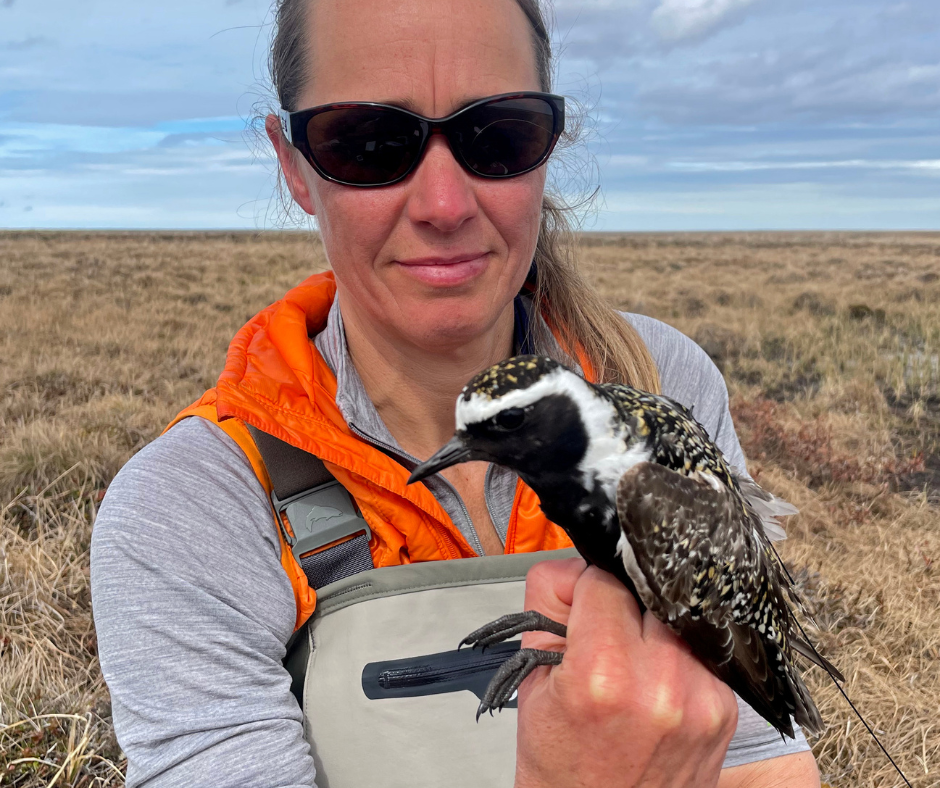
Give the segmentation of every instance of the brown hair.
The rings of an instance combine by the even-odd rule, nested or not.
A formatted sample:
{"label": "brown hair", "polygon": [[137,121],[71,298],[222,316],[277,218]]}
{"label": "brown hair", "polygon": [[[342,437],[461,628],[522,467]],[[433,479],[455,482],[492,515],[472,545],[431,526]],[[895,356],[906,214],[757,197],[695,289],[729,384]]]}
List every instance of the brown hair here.
{"label": "brown hair", "polygon": [[[547,194],[543,198],[541,222],[534,258],[535,281],[534,305],[558,334],[564,347],[574,356],[577,348],[593,370],[597,380],[624,382],[650,392],[660,392],[660,382],[655,364],[646,346],[634,328],[611,308],[581,274],[576,257],[576,241],[568,216],[570,209],[557,197]],[[277,0],[275,28],[270,60],[271,79],[281,106],[287,110],[295,110],[299,95],[304,85],[307,58],[306,9],[311,0]],[[552,56],[550,36],[540,0],[514,0],[530,22],[540,88],[547,92],[551,90]],[[569,142],[578,134],[578,123],[573,132],[565,132]]]}

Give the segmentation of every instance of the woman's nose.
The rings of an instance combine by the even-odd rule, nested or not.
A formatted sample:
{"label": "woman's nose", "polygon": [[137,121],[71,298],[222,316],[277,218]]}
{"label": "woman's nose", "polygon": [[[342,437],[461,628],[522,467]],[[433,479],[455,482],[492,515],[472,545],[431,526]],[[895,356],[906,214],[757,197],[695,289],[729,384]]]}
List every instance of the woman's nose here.
{"label": "woman's nose", "polygon": [[411,178],[407,212],[412,221],[431,225],[442,232],[453,232],[477,213],[478,207],[471,176],[456,160],[445,138],[439,133],[431,137],[423,157]]}

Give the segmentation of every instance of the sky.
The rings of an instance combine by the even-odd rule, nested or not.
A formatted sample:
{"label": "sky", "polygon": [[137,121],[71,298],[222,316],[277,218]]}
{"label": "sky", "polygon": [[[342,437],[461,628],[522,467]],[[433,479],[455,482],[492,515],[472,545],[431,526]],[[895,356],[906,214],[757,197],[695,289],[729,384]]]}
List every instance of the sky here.
{"label": "sky", "polygon": [[[600,189],[581,214],[584,229],[646,231],[796,229],[940,229],[940,0],[555,0],[554,33],[559,56],[555,89],[584,108],[585,139],[552,162],[552,183],[573,200]],[[211,228],[274,229],[287,225],[277,197],[274,161],[251,119],[273,104],[264,71],[272,19],[270,0],[163,0],[159,3],[111,0],[0,0],[0,228]]]}

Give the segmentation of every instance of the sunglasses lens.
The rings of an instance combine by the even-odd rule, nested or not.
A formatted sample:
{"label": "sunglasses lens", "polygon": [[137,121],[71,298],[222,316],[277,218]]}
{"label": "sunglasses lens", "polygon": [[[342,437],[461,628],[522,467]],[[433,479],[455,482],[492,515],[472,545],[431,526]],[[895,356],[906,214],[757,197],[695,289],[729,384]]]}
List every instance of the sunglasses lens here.
{"label": "sunglasses lens", "polygon": [[479,175],[494,177],[515,175],[535,167],[549,154],[557,138],[555,131],[555,117],[552,105],[546,100],[535,97],[523,97],[496,101],[473,108],[454,119],[457,145],[468,167]]}
{"label": "sunglasses lens", "polygon": [[347,183],[361,185],[379,185],[391,182],[406,172],[414,161],[420,149],[422,134],[420,123],[415,119],[397,111],[371,107],[346,107],[333,109],[314,115],[306,125],[307,141],[312,157],[323,171],[333,178]]}

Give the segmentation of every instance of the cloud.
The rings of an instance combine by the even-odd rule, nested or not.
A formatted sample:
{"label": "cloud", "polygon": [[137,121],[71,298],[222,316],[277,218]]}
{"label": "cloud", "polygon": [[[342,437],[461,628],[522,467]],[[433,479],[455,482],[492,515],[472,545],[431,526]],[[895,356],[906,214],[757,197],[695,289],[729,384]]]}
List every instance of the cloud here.
{"label": "cloud", "polygon": [[674,43],[701,40],[716,31],[742,19],[748,8],[754,4],[757,0],[660,0],[660,4],[653,12],[650,18],[650,26],[665,42]]}
{"label": "cloud", "polygon": [[106,171],[117,183],[123,180],[127,186],[132,186],[140,175],[160,176],[169,180],[200,176],[207,179],[202,188],[210,190],[213,176],[223,172],[250,171],[260,176],[266,169],[253,151],[242,133],[221,132],[210,134],[170,134],[153,130],[50,126],[43,124],[22,124],[7,127],[8,132],[0,141],[0,176],[31,173],[44,173],[78,182]]}
{"label": "cloud", "polygon": [[595,228],[599,230],[674,231],[679,230],[721,231],[736,230],[834,230],[895,230],[936,228],[940,204],[936,191],[920,193],[878,193],[859,189],[857,184],[800,182],[774,185],[772,189],[761,183],[731,184],[702,182],[695,184],[687,184],[671,189],[655,184],[641,190],[617,190],[606,194],[606,208]]}
{"label": "cloud", "polygon": [[[790,0],[787,5],[746,0],[656,0],[646,14],[618,5],[606,14],[585,11],[579,24],[572,15],[564,20],[573,27],[569,33],[559,25],[559,38],[564,41],[559,86],[584,94],[583,84],[591,85],[602,119],[669,125],[673,131],[704,124],[732,126],[778,124],[809,126],[857,123],[904,123],[916,118],[936,124],[940,106],[940,15],[929,10],[937,0],[918,0],[885,8],[882,0],[829,0],[823,4],[809,0]],[[687,36],[670,44],[664,37]]]}
{"label": "cloud", "polygon": [[[559,88],[593,108],[589,144],[608,202],[596,225],[608,229],[730,229],[752,227],[940,227],[938,152],[940,148],[940,17],[932,0],[555,0],[556,51],[561,52]],[[257,227],[275,189],[269,160],[258,161],[243,128],[255,102],[265,106],[264,75],[271,0],[129,2],[125,0],[0,2],[0,90],[0,194],[6,202],[0,224],[21,226],[158,227]]]}
{"label": "cloud", "polygon": [[59,124],[5,123],[3,127],[4,134],[0,142],[0,164],[9,159],[19,159],[50,153],[77,151],[111,154],[132,150],[138,150],[158,144],[167,135],[162,132],[140,129],[100,128]]}
{"label": "cloud", "polygon": [[4,42],[0,43],[0,50],[15,52],[27,51],[33,49],[53,43],[52,40],[44,36],[39,36],[33,35],[22,39]]}
{"label": "cloud", "polygon": [[169,134],[157,144],[160,148],[184,146],[188,147],[201,146],[213,146],[224,145],[239,141],[239,135],[234,135],[230,133],[220,132],[203,133],[187,132]]}
{"label": "cloud", "polygon": [[[251,114],[250,101],[236,93],[197,92],[189,90],[169,90],[101,91],[95,83],[82,90],[65,90],[45,89],[0,93],[0,119],[9,122],[60,123],[101,127],[150,127],[160,123],[185,122],[193,119],[226,117],[235,119],[240,127],[245,123],[239,119],[240,114]],[[204,131],[209,129],[200,128],[184,130]],[[170,129],[178,132],[185,129]]]}
{"label": "cloud", "polygon": [[861,169],[890,170],[918,170],[940,175],[940,159],[908,160],[881,160],[849,159],[851,160],[789,161],[763,162],[757,161],[676,162],[670,162],[669,167],[694,172],[751,172],[773,170]]}
{"label": "cloud", "polygon": [[719,59],[709,58],[683,64],[681,75],[675,67],[639,76],[642,84],[629,100],[645,114],[676,125],[707,123],[733,125],[779,123],[820,124],[834,122],[843,123],[880,120],[895,123],[913,115],[940,112],[940,62],[912,62],[899,53],[880,55],[861,51],[826,51],[810,46],[805,50],[733,53]]}
{"label": "cloud", "polygon": [[556,33],[560,50],[565,56],[591,61],[604,68],[618,67],[617,59],[642,57],[661,58],[675,48],[691,46],[712,38],[721,31],[745,20],[751,7],[759,4],[759,0],[556,0]]}
{"label": "cloud", "polygon": [[[55,41],[55,51],[25,58],[0,44],[0,86],[5,90],[87,92],[103,88],[109,93],[129,95],[138,92],[169,92],[240,95],[255,90],[265,75],[266,22],[270,0],[243,0],[230,8],[223,8],[221,3],[202,3],[189,0],[164,0],[160,3],[136,3],[125,0],[101,0],[76,6],[64,0],[18,2],[0,25],[0,41],[27,42],[41,36]],[[205,110],[198,115],[215,114],[216,110]]]}
{"label": "cloud", "polygon": [[77,175],[84,173],[108,171],[117,174],[145,170],[164,174],[209,172],[215,170],[250,166],[255,157],[240,134],[224,137],[208,135],[176,135],[152,130],[51,126],[43,124],[23,124],[8,127],[8,133],[0,144],[0,173],[47,171],[51,173]]}
{"label": "cloud", "polygon": [[[0,158],[0,191],[7,203],[0,225],[9,227],[192,228],[208,227],[253,229],[262,225],[275,191],[270,161],[257,161],[243,143],[234,142],[225,146],[184,146],[105,152],[37,150],[22,158]],[[32,206],[33,211],[27,214],[24,206]]]}

